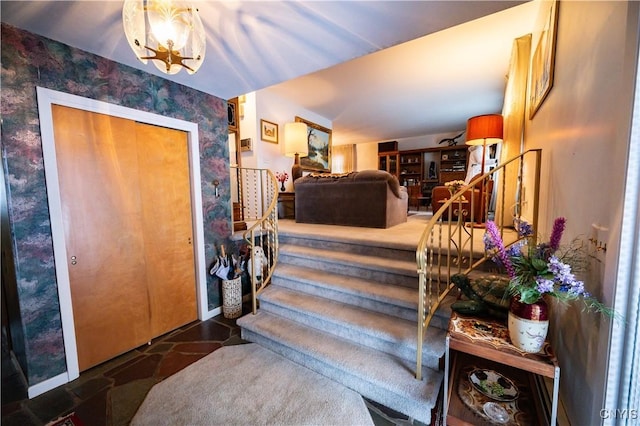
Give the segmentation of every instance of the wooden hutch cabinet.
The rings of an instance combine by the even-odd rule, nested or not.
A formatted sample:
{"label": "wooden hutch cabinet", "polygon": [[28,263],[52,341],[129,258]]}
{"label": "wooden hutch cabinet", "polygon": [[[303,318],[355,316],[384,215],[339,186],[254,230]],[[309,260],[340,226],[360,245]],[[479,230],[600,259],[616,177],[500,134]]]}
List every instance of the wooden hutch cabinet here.
{"label": "wooden hutch cabinet", "polygon": [[398,142],[393,142],[378,143],[378,169],[386,171],[394,175],[398,178],[400,185],[408,187],[420,186],[419,194],[422,201],[429,202],[432,189],[437,186],[453,180],[462,180],[466,179],[468,156],[468,147],[464,145],[445,146],[403,151],[398,150]]}
{"label": "wooden hutch cabinet", "polygon": [[399,180],[401,185],[408,186],[418,185],[424,178],[423,163],[423,151],[404,151],[399,153],[400,167]]}
{"label": "wooden hutch cabinet", "polygon": [[468,151],[467,146],[461,145],[463,146],[455,146],[444,148],[440,150],[440,173],[439,180],[440,184],[444,184],[446,182],[454,180],[463,180],[466,178],[467,162]]}
{"label": "wooden hutch cabinet", "polygon": [[425,182],[434,183],[440,185],[452,180],[465,180],[467,171],[468,153],[467,145],[439,147],[402,151],[378,151],[378,169],[387,171],[397,177],[401,185],[406,186],[416,185]]}
{"label": "wooden hutch cabinet", "polygon": [[395,176],[398,177],[398,173],[399,153],[395,151],[394,153],[378,154],[378,169],[386,171]]}
{"label": "wooden hutch cabinet", "polygon": [[390,142],[384,142],[378,144],[378,169],[381,170],[386,171],[395,176],[399,178],[399,158],[398,145],[397,141],[392,141]]}

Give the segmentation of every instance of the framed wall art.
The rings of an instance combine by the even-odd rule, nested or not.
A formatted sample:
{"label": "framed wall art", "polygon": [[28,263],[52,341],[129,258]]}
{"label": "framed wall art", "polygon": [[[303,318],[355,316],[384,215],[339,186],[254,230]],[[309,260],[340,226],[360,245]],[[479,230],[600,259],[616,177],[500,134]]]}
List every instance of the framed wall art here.
{"label": "framed wall art", "polygon": [[551,89],[553,81],[558,14],[558,1],[554,0],[550,2],[549,12],[543,29],[541,33],[532,59],[531,68],[531,77],[529,107],[529,119],[532,119]]}
{"label": "framed wall art", "polygon": [[238,131],[238,101],[236,97],[227,101],[228,115],[228,121],[229,131]]}
{"label": "framed wall art", "polygon": [[252,151],[252,143],[251,138],[247,138],[245,139],[241,139],[240,142],[240,150],[243,151]]}
{"label": "framed wall art", "polygon": [[327,172],[331,172],[331,137],[332,133],[331,129],[326,128],[297,116],[294,121],[307,124],[308,156],[300,158],[300,166],[305,170]]}
{"label": "framed wall art", "polygon": [[266,120],[260,119],[261,129],[261,138],[263,141],[278,144],[278,124],[270,122]]}

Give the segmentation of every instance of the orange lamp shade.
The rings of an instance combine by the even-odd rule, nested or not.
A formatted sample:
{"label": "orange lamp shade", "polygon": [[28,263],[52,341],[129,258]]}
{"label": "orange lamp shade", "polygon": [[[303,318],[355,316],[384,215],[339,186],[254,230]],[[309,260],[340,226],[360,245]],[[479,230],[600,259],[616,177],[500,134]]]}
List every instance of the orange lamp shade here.
{"label": "orange lamp shade", "polygon": [[466,134],[466,145],[490,145],[502,142],[503,136],[503,116],[499,114],[490,114],[471,117],[473,118],[468,119]]}

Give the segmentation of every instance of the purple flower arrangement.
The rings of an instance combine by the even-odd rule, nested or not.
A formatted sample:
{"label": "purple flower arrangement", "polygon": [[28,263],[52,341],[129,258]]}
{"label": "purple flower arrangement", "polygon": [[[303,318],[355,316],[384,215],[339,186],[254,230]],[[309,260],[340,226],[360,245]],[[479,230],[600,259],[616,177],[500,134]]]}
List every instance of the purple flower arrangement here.
{"label": "purple flower arrangement", "polygon": [[533,227],[524,221],[519,221],[516,225],[519,237],[525,237],[506,249],[497,226],[493,221],[486,222],[486,233],[484,237],[485,249],[497,265],[504,268],[510,279],[510,283],[508,289],[511,296],[517,296],[522,303],[531,304],[548,295],[564,302],[582,299],[587,309],[613,316],[615,311],[605,306],[585,290],[584,283],[576,278],[570,265],[563,256],[557,255],[566,221],[564,217],[559,217],[554,222],[549,242],[542,242],[533,247],[524,242],[533,235]]}

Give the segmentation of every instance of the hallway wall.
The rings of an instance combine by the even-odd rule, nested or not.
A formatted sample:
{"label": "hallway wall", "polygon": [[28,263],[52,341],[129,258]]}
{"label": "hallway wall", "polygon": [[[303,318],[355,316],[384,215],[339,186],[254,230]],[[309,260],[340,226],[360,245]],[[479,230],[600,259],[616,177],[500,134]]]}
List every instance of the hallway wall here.
{"label": "hallway wall", "polygon": [[[9,211],[16,263],[16,275],[20,309],[24,334],[28,384],[32,386],[65,372],[66,368],[46,189],[36,94],[36,86],[42,87],[192,122],[198,123],[206,259],[213,259],[217,254],[215,247],[227,243],[231,230],[231,215],[228,189],[218,198],[214,197],[213,179],[218,179],[223,188],[229,188],[228,131],[226,101],[106,59],[7,25],[2,23],[2,154],[5,165]],[[208,307],[210,311],[221,305],[218,279],[207,274]]]}
{"label": "hallway wall", "polygon": [[[593,237],[607,245],[607,252],[597,251],[592,245],[588,247],[592,255],[590,271],[583,276],[586,290],[610,306],[616,291],[616,274],[623,208],[623,196],[628,147],[630,142],[630,123],[638,50],[638,4],[634,2],[570,2],[560,2],[553,87],[533,118],[525,120],[525,149],[542,148],[540,235],[548,239],[554,219],[562,215],[568,220],[562,243],[568,243],[575,238],[581,238],[584,242]],[[599,424],[605,389],[611,327],[622,326],[600,316],[584,312],[581,302],[565,306],[553,305],[551,338],[561,366],[561,395],[572,424]],[[540,34],[534,33],[532,52]],[[635,407],[615,407],[621,409]]]}

